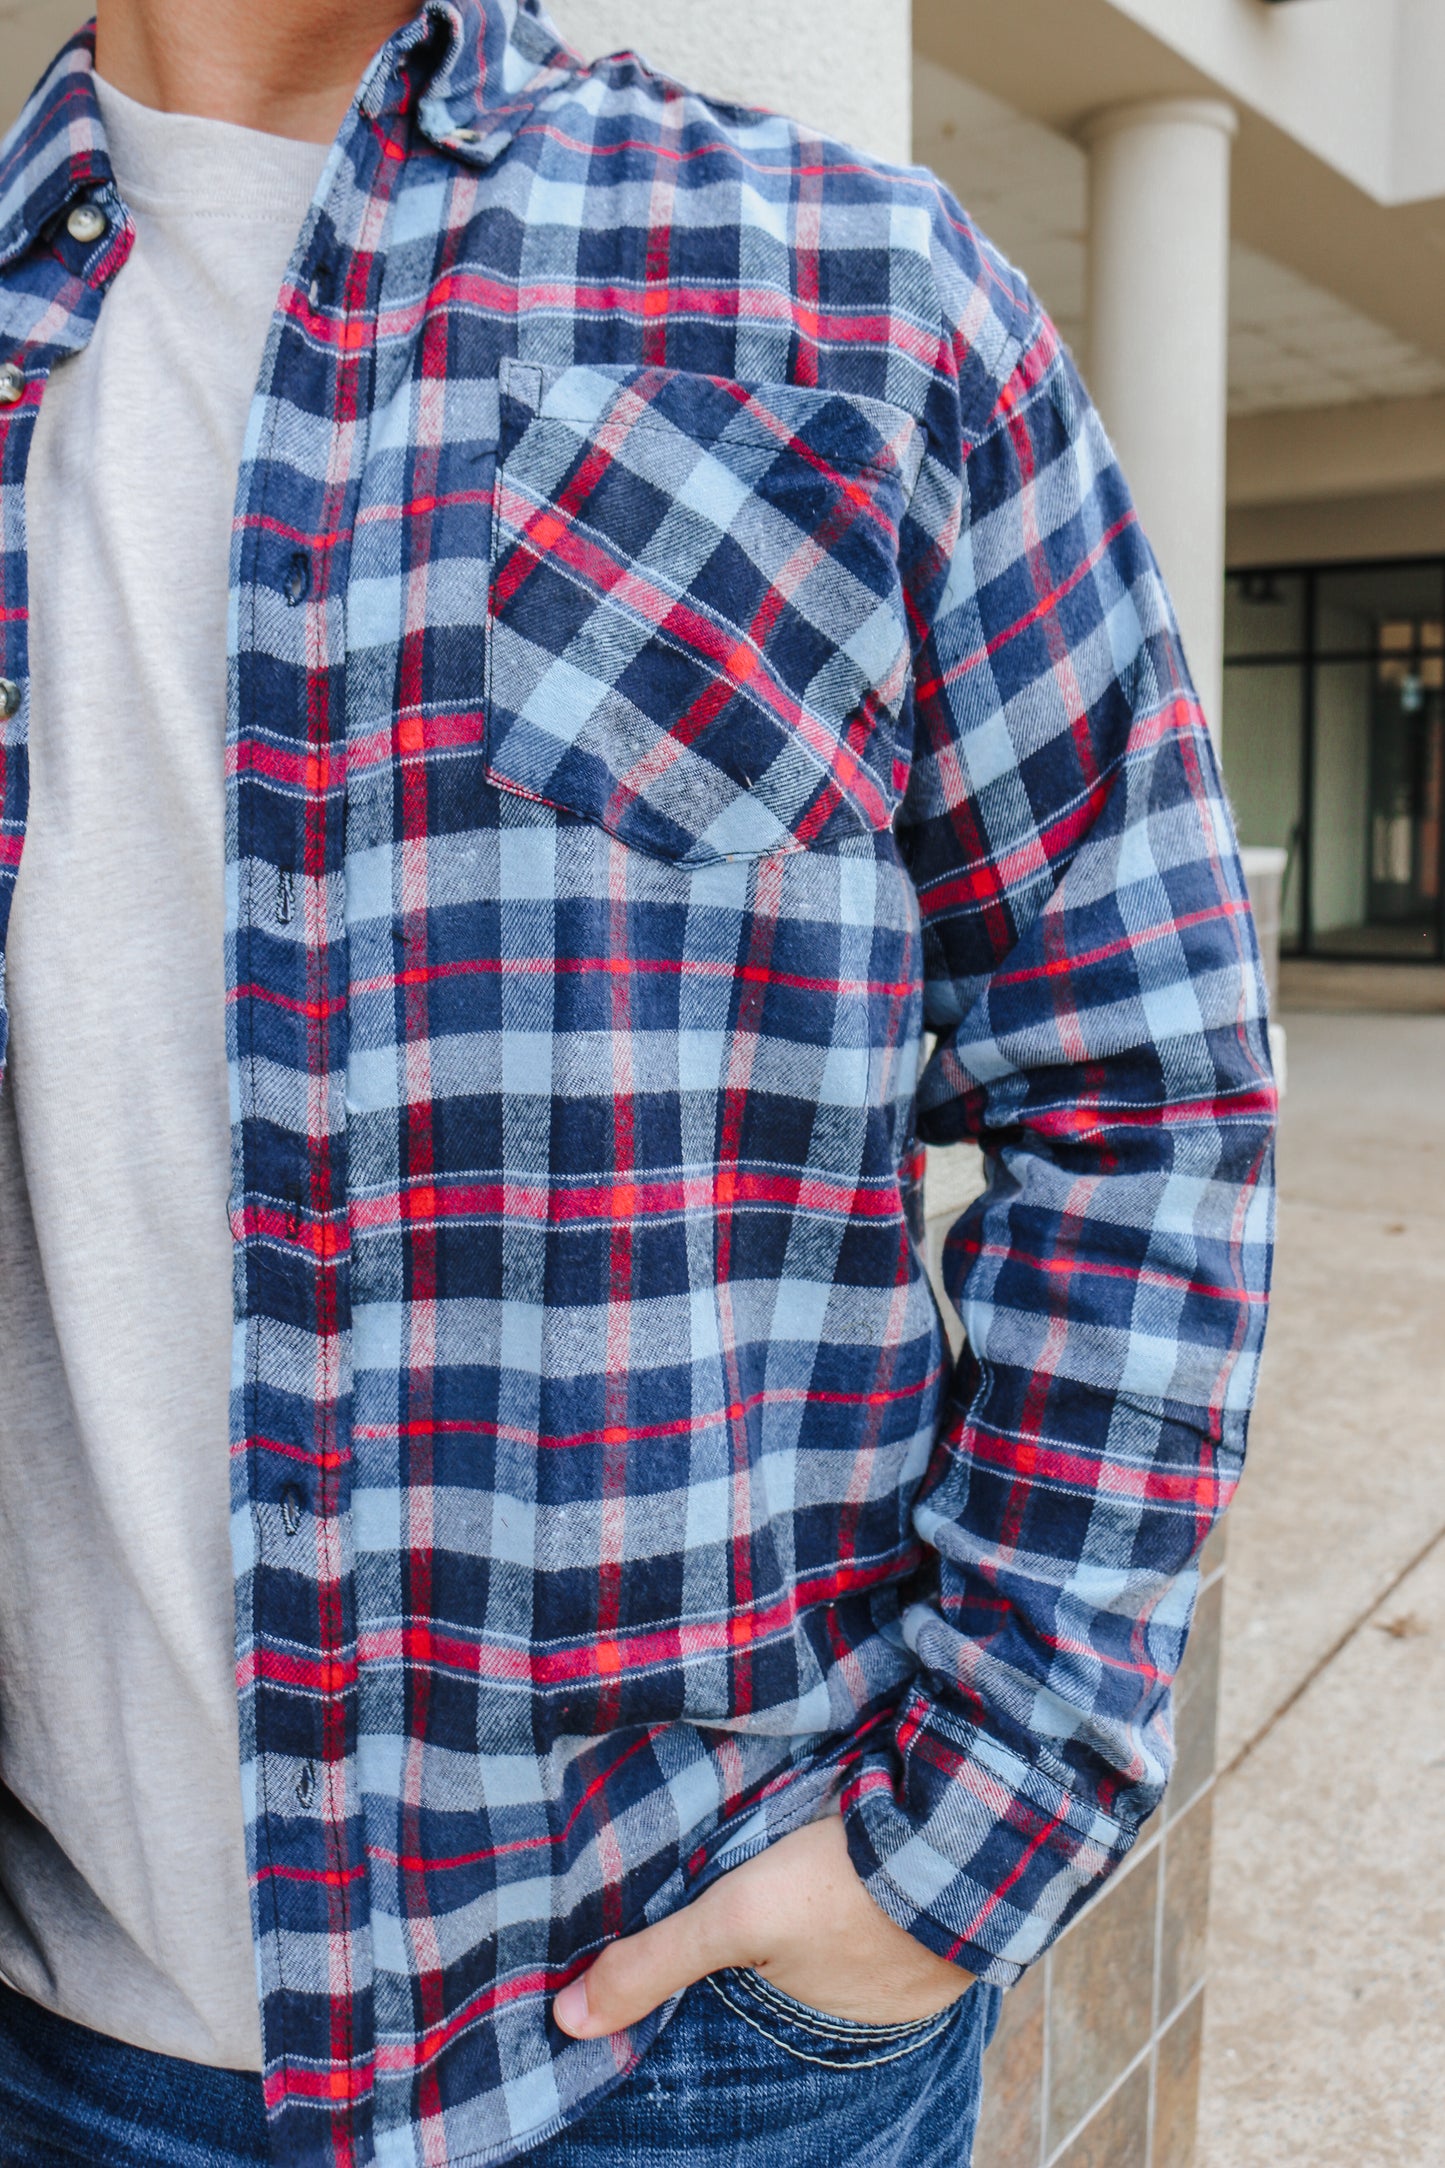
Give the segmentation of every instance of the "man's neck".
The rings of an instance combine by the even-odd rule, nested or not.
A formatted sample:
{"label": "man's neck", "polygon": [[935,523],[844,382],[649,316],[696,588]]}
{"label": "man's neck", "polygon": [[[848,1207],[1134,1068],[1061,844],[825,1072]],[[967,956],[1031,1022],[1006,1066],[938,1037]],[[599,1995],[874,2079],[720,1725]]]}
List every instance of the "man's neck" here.
{"label": "man's neck", "polygon": [[330,142],[347,110],[366,66],[385,40],[416,12],[418,0],[98,0],[97,68],[105,79],[134,100],[167,112],[192,114],[301,140]]}

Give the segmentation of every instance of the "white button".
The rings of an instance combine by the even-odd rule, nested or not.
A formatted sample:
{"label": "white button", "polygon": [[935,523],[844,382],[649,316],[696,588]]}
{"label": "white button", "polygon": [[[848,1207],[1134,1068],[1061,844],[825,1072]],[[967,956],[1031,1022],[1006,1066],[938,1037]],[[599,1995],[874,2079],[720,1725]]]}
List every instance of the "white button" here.
{"label": "white button", "polygon": [[26,386],[25,372],[14,363],[8,362],[0,366],[0,406],[14,405],[23,398]]}
{"label": "white button", "polygon": [[109,221],[104,213],[94,203],[78,204],[70,213],[67,219],[67,230],[72,239],[87,245],[98,241],[108,230]]}
{"label": "white button", "polygon": [[21,687],[9,678],[0,678],[0,720],[8,720],[17,712],[21,703]]}
{"label": "white button", "polygon": [[482,140],[481,131],[475,128],[467,127],[454,129],[450,140],[455,144],[466,146],[473,146]]}

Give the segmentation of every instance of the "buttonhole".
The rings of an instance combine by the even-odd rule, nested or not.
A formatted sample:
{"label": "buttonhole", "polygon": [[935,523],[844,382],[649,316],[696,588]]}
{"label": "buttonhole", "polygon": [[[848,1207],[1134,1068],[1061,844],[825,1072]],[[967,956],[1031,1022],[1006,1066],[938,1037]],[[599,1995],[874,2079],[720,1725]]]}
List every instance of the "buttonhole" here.
{"label": "buttonhole", "polygon": [[277,874],[276,918],[281,925],[289,925],[293,918],[295,899],[295,875],[290,868],[279,868]]}
{"label": "buttonhole", "polygon": [[288,1202],[285,1222],[286,1232],[289,1239],[296,1240],[301,1231],[303,1216],[303,1207],[299,1195],[293,1193]]}
{"label": "buttonhole", "polygon": [[299,605],[309,592],[311,581],[311,568],[309,556],[304,552],[297,552],[291,557],[283,587],[283,592],[288,605],[293,607]]}
{"label": "buttonhole", "polygon": [[314,1763],[308,1761],[302,1764],[296,1781],[295,1790],[297,1800],[303,1809],[309,1809],[313,1802],[316,1792],[316,1773]]}
{"label": "buttonhole", "polygon": [[300,1527],[303,1511],[303,1503],[300,1492],[295,1485],[287,1485],[281,1496],[281,1514],[284,1531],[288,1537],[294,1537]]}

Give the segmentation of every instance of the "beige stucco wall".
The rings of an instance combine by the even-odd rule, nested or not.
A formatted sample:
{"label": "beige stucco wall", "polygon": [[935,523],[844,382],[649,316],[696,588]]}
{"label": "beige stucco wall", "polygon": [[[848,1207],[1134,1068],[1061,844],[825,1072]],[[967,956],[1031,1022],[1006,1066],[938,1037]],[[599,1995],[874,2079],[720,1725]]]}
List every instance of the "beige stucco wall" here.
{"label": "beige stucco wall", "polygon": [[588,58],[627,47],[689,84],[714,95],[787,112],[824,132],[898,162],[909,159],[911,131],[911,0],[734,0],[708,5],[705,0],[552,0],[550,11],[559,27]]}
{"label": "beige stucco wall", "polygon": [[1241,567],[1422,555],[1445,555],[1445,487],[1429,488],[1230,509],[1227,534],[1227,556],[1229,564]]}
{"label": "beige stucco wall", "polygon": [[1237,419],[1231,424],[1229,446],[1229,502],[1231,510],[1355,496],[1394,490],[1413,491],[1445,484],[1445,397],[1433,396],[1270,412]]}
{"label": "beige stucco wall", "polygon": [[[659,67],[714,95],[787,111],[827,133],[893,160],[908,160],[911,134],[911,0],[733,0],[710,5],[704,0],[555,0],[550,12],[568,39],[590,57],[629,46]],[[93,0],[0,0],[0,129],[8,126],[46,62],[71,29],[93,11]]]}
{"label": "beige stucco wall", "polygon": [[8,128],[52,57],[73,30],[94,12],[94,0],[0,0],[0,132]]}

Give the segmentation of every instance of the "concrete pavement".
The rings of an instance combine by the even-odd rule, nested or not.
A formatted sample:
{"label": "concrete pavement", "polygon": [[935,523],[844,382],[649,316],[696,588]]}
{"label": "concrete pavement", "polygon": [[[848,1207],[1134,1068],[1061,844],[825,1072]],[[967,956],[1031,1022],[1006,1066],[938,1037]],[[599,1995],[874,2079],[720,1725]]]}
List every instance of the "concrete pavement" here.
{"label": "concrete pavement", "polygon": [[1231,1519],[1207,2012],[1198,2168],[1445,2168],[1445,1015],[1288,1014],[1290,1084],[1281,1137],[1281,1244],[1274,1311],[1248,1474]]}

